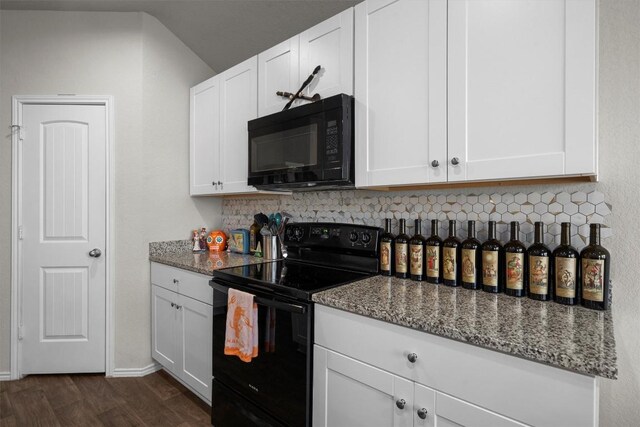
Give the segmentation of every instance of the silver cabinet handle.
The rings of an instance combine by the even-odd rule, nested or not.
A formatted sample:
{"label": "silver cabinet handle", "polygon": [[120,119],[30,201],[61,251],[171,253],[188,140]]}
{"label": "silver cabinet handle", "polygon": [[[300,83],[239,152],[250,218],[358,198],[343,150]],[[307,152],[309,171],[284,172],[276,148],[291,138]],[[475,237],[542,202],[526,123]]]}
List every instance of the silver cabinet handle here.
{"label": "silver cabinet handle", "polygon": [[459,164],[459,158],[457,157],[453,157],[451,160],[451,164],[455,166]]}
{"label": "silver cabinet handle", "polygon": [[420,419],[426,419],[428,412],[426,408],[422,408],[417,411],[417,414]]}
{"label": "silver cabinet handle", "polygon": [[408,358],[409,362],[414,363],[416,362],[418,357],[416,353],[411,353],[407,355],[407,360]]}
{"label": "silver cabinet handle", "polygon": [[406,404],[406,401],[404,399],[400,399],[396,401],[396,405],[399,409],[403,410]]}
{"label": "silver cabinet handle", "polygon": [[437,168],[439,166],[439,162],[437,160],[433,160],[431,163],[431,165],[433,168]]}
{"label": "silver cabinet handle", "polygon": [[89,252],[89,256],[91,257],[98,258],[100,257],[102,252],[101,251],[99,248],[94,248]]}

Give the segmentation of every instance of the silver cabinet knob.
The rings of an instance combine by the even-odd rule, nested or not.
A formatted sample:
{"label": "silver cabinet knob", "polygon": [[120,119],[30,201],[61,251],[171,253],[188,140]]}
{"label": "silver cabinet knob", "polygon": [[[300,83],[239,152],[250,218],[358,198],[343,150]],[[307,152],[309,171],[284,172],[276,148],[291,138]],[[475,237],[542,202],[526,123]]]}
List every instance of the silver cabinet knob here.
{"label": "silver cabinet knob", "polygon": [[91,257],[98,258],[100,257],[102,252],[101,251],[99,248],[94,248],[89,252],[89,256]]}
{"label": "silver cabinet knob", "polygon": [[404,409],[405,405],[406,405],[406,401],[404,399],[400,399],[396,401],[396,406],[400,409]]}
{"label": "silver cabinet knob", "polygon": [[422,408],[417,411],[417,414],[420,419],[426,419],[428,412],[426,408]]}
{"label": "silver cabinet knob", "polygon": [[179,310],[183,307],[181,305],[177,305],[176,303],[175,308]]}
{"label": "silver cabinet knob", "polygon": [[175,307],[175,303],[171,302],[171,307]]}
{"label": "silver cabinet knob", "polygon": [[220,181],[218,181],[217,184],[221,186],[222,186],[223,183]]}
{"label": "silver cabinet knob", "polygon": [[407,355],[407,360],[408,358],[409,362],[414,363],[416,362],[418,357],[416,353],[411,353]]}
{"label": "silver cabinet knob", "polygon": [[433,160],[431,163],[431,166],[435,168],[437,168],[439,166],[439,162],[437,160]]}
{"label": "silver cabinet knob", "polygon": [[215,181],[212,181],[211,185],[215,187],[217,185]]}
{"label": "silver cabinet knob", "polygon": [[179,280],[174,278],[173,281],[174,284],[178,284],[179,282]]}
{"label": "silver cabinet knob", "polygon": [[455,157],[451,159],[451,164],[454,165],[454,166],[459,164],[459,158],[457,157]]}

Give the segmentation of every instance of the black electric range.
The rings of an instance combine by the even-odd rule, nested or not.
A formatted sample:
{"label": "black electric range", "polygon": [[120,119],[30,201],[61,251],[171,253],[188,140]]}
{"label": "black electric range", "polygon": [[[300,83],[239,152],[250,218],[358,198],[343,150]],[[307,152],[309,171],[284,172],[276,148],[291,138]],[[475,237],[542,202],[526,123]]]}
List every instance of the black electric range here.
{"label": "black electric range", "polygon": [[[286,226],[284,240],[289,255],[286,259],[223,269],[215,271],[211,282],[214,292],[213,343],[213,387],[212,422],[216,427],[235,426],[311,426],[313,330],[313,304],[310,299],[313,293],[362,279],[378,272],[379,228],[350,224],[322,223],[294,223]],[[227,294],[230,287],[253,294],[258,308],[259,355],[247,364],[234,356],[224,356]]]}

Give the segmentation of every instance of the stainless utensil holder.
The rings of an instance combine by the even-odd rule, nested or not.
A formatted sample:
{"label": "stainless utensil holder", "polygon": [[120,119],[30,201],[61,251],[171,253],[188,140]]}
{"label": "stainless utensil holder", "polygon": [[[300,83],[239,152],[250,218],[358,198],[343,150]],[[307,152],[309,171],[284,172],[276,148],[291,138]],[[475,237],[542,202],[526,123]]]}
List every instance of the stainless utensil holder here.
{"label": "stainless utensil holder", "polygon": [[282,258],[280,242],[278,236],[274,235],[269,236],[263,236],[263,260],[274,260]]}

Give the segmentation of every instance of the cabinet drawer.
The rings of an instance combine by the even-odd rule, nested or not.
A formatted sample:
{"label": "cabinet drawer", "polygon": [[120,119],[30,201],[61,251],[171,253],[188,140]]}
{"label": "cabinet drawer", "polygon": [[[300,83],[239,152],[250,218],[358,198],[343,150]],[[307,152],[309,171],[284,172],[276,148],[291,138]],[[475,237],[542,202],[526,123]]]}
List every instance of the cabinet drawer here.
{"label": "cabinet drawer", "polygon": [[[597,424],[598,383],[596,378],[578,374],[437,336],[324,306],[316,305],[314,340],[317,344],[445,393],[450,394],[519,421],[535,425],[547,425],[551,419],[558,425],[571,426],[584,426]],[[411,363],[408,359],[410,352],[417,355],[416,363]]]}
{"label": "cabinet drawer", "polygon": [[212,290],[209,284],[210,277],[206,275],[195,273],[166,265],[152,262],[151,265],[151,283],[202,302],[211,305],[213,300],[213,295]]}
{"label": "cabinet drawer", "polygon": [[441,393],[436,393],[436,406],[437,422],[438,426],[456,426],[460,425],[464,426],[493,427],[525,427],[525,425],[482,408]]}

